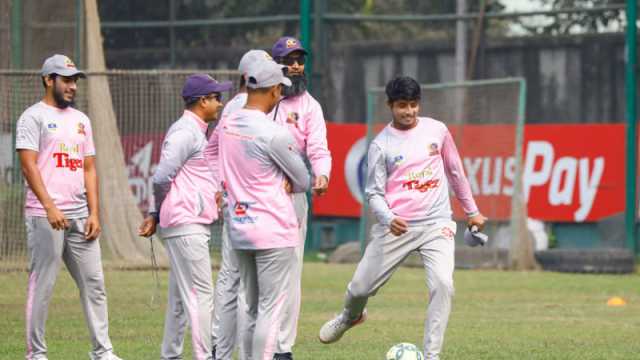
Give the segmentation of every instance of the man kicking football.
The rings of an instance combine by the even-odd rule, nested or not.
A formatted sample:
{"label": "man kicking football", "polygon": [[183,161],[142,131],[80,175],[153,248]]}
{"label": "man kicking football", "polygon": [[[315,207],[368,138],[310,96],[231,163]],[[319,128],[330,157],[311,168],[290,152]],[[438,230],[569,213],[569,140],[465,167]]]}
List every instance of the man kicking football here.
{"label": "man kicking football", "polygon": [[481,230],[486,220],[479,212],[474,200],[455,144],[445,124],[437,120],[425,117],[419,117],[421,92],[420,86],[414,79],[407,77],[397,77],[386,85],[387,102],[392,114],[392,121],[378,134],[369,147],[366,193],[370,206],[378,221],[371,229],[371,240],[347,288],[344,310],[337,316],[323,325],[319,333],[320,341],[327,344],[338,341],[348,329],[365,321],[367,300],[383,286],[402,262],[411,252],[416,251],[421,255],[426,272],[429,299],[424,335],[424,352],[426,359],[438,359],[441,349],[450,312],[453,293],[454,249],[455,222],[451,220],[452,213],[449,196],[450,185],[468,217],[468,226],[476,226]]}

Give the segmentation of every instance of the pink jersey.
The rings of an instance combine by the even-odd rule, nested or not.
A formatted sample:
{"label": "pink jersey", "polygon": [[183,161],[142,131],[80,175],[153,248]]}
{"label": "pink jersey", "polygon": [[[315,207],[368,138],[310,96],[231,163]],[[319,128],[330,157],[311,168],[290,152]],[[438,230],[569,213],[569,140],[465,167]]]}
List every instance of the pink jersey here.
{"label": "pink jersey", "polygon": [[255,110],[242,109],[223,117],[218,127],[219,161],[220,176],[224,185],[224,195],[226,203],[225,220],[228,226],[232,249],[250,250],[295,247],[300,243],[298,221],[295,213],[291,195],[287,193],[284,186],[285,176],[290,179],[294,192],[303,192],[309,189],[310,179],[303,161],[295,146],[295,142],[290,133],[284,128],[267,118],[265,113]]}
{"label": "pink jersey", "polygon": [[381,224],[388,225],[395,216],[412,222],[433,221],[451,218],[452,212],[449,197],[449,184],[468,216],[477,213],[478,209],[474,200],[455,144],[445,124],[430,118],[419,117],[417,126],[412,129],[403,131],[387,125],[371,144],[368,155],[368,171],[366,193],[373,210]]}
{"label": "pink jersey", "polygon": [[[95,151],[90,120],[84,113],[71,107],[61,109],[39,102],[28,108],[20,117],[17,124],[16,137],[16,149],[26,149],[38,152],[37,161],[37,166],[47,191],[57,208],[63,212],[67,218],[76,218],[88,216],[87,200],[83,170],[85,157],[94,156]],[[26,189],[25,216],[46,216],[46,212],[34,193],[27,185]]]}
{"label": "pink jersey", "polygon": [[315,176],[324,175],[330,177],[332,159],[327,144],[327,134],[325,121],[322,109],[320,105],[308,92],[305,92],[299,96],[289,97],[282,100],[277,107],[277,116],[272,112],[268,117],[285,126],[289,129],[295,140],[299,151],[307,157],[311,165],[311,170]]}
{"label": "pink jersey", "polygon": [[161,157],[152,179],[154,188],[155,208],[159,213],[161,235],[165,237],[186,235],[198,232],[208,232],[208,225],[212,224],[219,217],[215,200],[215,194],[218,189],[215,177],[210,169],[205,152],[207,141],[205,135],[207,128],[207,124],[191,111],[185,110],[182,117],[172,124],[167,133],[163,142]]}

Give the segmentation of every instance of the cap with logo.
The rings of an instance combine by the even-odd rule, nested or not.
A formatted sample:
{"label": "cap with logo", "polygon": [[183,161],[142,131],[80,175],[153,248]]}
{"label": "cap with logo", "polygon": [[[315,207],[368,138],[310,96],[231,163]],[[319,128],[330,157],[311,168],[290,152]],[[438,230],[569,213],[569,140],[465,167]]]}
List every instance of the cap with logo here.
{"label": "cap with logo", "polygon": [[202,74],[196,74],[190,75],[186,80],[181,95],[186,100],[193,98],[210,95],[210,94],[224,92],[232,89],[232,83],[229,81],[219,82],[209,75],[200,73]]}
{"label": "cap with logo", "polygon": [[247,87],[254,89],[261,88],[266,88],[281,84],[288,86],[292,85],[291,80],[285,76],[283,70],[287,66],[280,65],[271,59],[266,61],[258,61],[251,64],[246,74],[247,80]]}
{"label": "cap with logo", "polygon": [[302,46],[299,40],[295,38],[291,37],[282,37],[276,41],[272,48],[272,56],[279,58],[284,57],[295,51],[300,51],[306,54],[308,53]]}
{"label": "cap with logo", "polygon": [[244,75],[246,74],[253,63],[260,61],[269,60],[274,60],[266,51],[253,49],[244,54],[241,59],[238,66],[238,70]]}
{"label": "cap with logo", "polygon": [[84,73],[76,68],[76,66],[71,59],[64,55],[56,54],[45,60],[41,70],[41,76],[47,76],[53,74],[70,77],[75,76],[86,77]]}

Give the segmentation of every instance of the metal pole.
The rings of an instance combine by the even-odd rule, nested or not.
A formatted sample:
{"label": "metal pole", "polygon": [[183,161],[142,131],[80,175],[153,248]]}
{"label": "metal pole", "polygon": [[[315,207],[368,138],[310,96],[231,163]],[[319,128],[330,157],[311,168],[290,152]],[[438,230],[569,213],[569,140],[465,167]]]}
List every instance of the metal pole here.
{"label": "metal pole", "polygon": [[626,210],[625,214],[626,240],[626,244],[628,248],[636,254],[638,250],[636,236],[637,202],[637,136],[636,81],[636,65],[637,49],[636,45],[637,33],[636,18],[637,20],[637,4],[635,0],[627,0],[626,7],[627,28],[626,35],[626,103],[627,131],[626,151],[627,155],[626,174]]}
{"label": "metal pole", "polygon": [[[23,65],[23,4],[21,0],[13,0],[11,3],[11,25],[10,29],[11,43],[11,67],[14,69],[22,69]],[[11,99],[11,109],[10,114],[11,118],[12,148],[12,167],[11,182],[15,184],[20,181],[21,166],[16,151],[14,151],[16,143],[16,123],[19,109],[17,109],[19,102],[17,98],[18,95],[12,92]]]}
{"label": "metal pole", "polygon": [[170,14],[169,13],[170,20],[169,18],[170,24],[169,28],[170,32],[170,66],[173,70],[176,65],[176,38],[175,27],[176,15],[175,0],[169,0]]}
{"label": "metal pole", "polygon": [[[303,46],[309,53],[305,66],[305,72],[310,75],[314,74],[313,73],[312,61],[313,53],[311,47],[311,0],[300,0],[300,40]],[[312,247],[312,236],[313,208],[312,193],[307,191],[308,210],[307,225],[307,231],[305,240],[305,252]],[[313,76],[308,76],[308,88],[311,92],[312,84],[312,77]]]}
{"label": "metal pole", "polygon": [[[455,59],[455,82],[461,82],[467,79],[465,77],[466,57],[466,24],[464,20],[458,19],[456,22],[456,36]],[[466,0],[457,0],[457,5],[456,14],[459,16],[463,16],[466,11]]]}
{"label": "metal pole", "polygon": [[11,67],[14,69],[21,69],[23,64],[23,46],[22,32],[23,14],[23,5],[21,0],[13,0],[11,3],[11,25],[10,29],[11,43]]}
{"label": "metal pole", "polygon": [[[312,62],[313,54],[311,47],[311,37],[312,33],[311,26],[311,0],[300,0],[300,40],[304,48],[308,50],[310,54],[305,65],[305,72],[308,74],[312,74],[313,72]],[[311,78],[309,78],[308,88],[312,90],[312,85]]]}
{"label": "metal pole", "polygon": [[76,0],[75,25],[75,63],[78,68],[82,67],[82,54],[83,56],[82,47],[82,41],[84,30],[83,22],[84,16],[84,0]]}

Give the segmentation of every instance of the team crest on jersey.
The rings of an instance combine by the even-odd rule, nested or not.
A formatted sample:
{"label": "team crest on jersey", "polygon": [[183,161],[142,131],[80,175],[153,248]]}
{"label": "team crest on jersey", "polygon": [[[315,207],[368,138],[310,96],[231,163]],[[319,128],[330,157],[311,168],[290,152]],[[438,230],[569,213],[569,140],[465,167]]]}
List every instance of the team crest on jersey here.
{"label": "team crest on jersey", "polygon": [[440,153],[438,149],[438,144],[436,143],[431,143],[429,147],[429,155],[432,156],[439,155]]}
{"label": "team crest on jersey", "polygon": [[297,128],[298,128],[298,126],[299,114],[296,112],[291,112],[287,114],[287,117],[286,122],[293,125]]}
{"label": "team crest on jersey", "polygon": [[83,123],[78,123],[77,130],[78,134],[85,135],[86,137],[85,126]]}
{"label": "team crest on jersey", "polygon": [[290,49],[291,48],[293,48],[297,46],[297,41],[294,39],[287,39],[286,43],[286,47]]}
{"label": "team crest on jersey", "polygon": [[53,132],[57,131],[58,128],[56,123],[48,123],[47,126],[47,128],[49,132]]}

